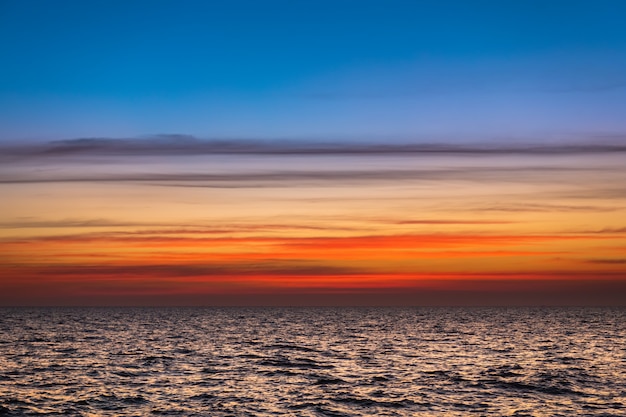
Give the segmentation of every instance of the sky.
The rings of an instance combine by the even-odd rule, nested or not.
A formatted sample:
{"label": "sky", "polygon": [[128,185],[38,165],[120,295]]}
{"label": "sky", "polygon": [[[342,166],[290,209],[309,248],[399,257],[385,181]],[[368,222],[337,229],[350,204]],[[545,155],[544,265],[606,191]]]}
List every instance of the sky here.
{"label": "sky", "polygon": [[626,27],[626,3],[619,1],[325,1],[60,1],[0,0],[0,287],[0,305],[622,305],[626,303]]}

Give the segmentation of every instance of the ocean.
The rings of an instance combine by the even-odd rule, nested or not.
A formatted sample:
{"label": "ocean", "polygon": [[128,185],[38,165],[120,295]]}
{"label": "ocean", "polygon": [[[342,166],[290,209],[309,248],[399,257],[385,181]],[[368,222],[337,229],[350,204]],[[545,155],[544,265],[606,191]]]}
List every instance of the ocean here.
{"label": "ocean", "polygon": [[155,416],[518,416],[626,416],[626,309],[614,308],[5,308],[0,310],[0,416]]}

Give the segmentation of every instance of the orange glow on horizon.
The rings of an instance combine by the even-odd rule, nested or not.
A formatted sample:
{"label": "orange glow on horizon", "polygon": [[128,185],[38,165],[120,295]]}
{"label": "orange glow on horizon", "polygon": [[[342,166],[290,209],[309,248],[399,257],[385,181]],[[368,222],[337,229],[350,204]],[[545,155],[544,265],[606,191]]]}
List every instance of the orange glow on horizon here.
{"label": "orange glow on horizon", "polygon": [[[222,303],[218,296],[235,303],[291,303],[291,293],[300,302],[325,303],[324,294],[340,294],[367,302],[406,303],[464,303],[466,292],[482,302],[495,303],[507,298],[516,303],[585,302],[585,294],[595,294],[590,303],[617,298],[626,279],[626,197],[618,186],[626,182],[623,161],[610,154],[517,155],[517,153],[417,155],[360,154],[344,159],[339,170],[336,158],[322,155],[257,157],[249,167],[250,158],[234,156],[229,164],[214,167],[210,156],[198,156],[189,167],[181,162],[167,165],[172,172],[136,175],[135,161],[122,155],[112,163],[92,167],[87,161],[41,160],[41,165],[50,169],[50,181],[19,161],[0,167],[0,178],[5,177],[0,237],[0,303],[11,305],[35,303],[103,304],[127,303]],[[291,171],[281,171],[279,162],[291,166]],[[26,183],[12,183],[14,178],[26,178]]]}

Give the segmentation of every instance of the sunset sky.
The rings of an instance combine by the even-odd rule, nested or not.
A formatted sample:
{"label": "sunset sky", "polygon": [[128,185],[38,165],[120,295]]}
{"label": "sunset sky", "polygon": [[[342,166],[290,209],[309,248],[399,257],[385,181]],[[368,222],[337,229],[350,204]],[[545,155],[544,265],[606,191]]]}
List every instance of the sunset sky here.
{"label": "sunset sky", "polygon": [[0,2],[0,256],[0,305],[626,305],[626,2],[618,1],[178,1],[51,1],[7,0]]}

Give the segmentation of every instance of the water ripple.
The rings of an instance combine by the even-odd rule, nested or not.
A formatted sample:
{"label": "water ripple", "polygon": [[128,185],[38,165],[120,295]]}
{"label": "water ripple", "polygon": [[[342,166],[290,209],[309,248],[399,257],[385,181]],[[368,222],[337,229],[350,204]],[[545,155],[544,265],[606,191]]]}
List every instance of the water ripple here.
{"label": "water ripple", "polygon": [[487,416],[538,416],[551,415],[618,416],[626,413],[626,309],[382,309],[194,308],[98,309],[44,308],[40,309],[0,309],[0,416],[80,415],[85,416],[294,416],[463,416],[469,413]]}

